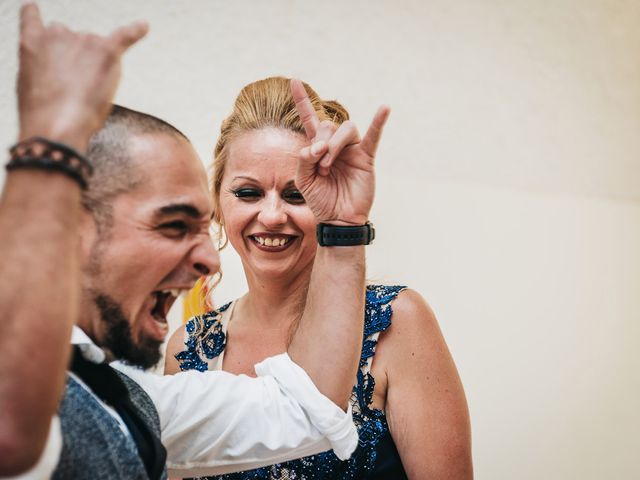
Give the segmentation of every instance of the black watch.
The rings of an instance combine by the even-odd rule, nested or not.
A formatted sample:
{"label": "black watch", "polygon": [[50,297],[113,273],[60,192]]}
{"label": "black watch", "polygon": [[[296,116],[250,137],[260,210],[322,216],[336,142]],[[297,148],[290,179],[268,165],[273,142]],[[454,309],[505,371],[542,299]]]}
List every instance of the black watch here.
{"label": "black watch", "polygon": [[350,246],[367,245],[371,244],[375,237],[375,230],[373,224],[367,222],[366,224],[357,226],[341,226],[323,223],[318,223],[316,231],[317,239],[319,246]]}

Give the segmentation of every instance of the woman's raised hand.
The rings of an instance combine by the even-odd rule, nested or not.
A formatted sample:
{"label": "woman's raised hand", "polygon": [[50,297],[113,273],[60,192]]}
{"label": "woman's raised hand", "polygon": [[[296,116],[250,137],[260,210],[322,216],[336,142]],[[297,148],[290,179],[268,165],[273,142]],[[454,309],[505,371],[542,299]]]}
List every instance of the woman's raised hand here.
{"label": "woman's raised hand", "polygon": [[294,79],[290,82],[292,94],[310,145],[301,150],[296,175],[295,183],[319,222],[350,225],[361,225],[367,222],[375,193],[374,158],[382,131],[390,111],[385,105],[379,108],[365,136],[361,139],[355,124],[349,120],[338,126],[329,121],[320,121],[309,99],[306,91],[301,81]]}

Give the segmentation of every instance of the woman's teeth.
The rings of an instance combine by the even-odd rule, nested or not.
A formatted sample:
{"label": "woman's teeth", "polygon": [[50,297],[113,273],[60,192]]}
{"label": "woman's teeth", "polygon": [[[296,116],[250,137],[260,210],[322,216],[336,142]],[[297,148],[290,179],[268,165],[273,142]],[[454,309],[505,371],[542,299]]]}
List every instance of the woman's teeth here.
{"label": "woman's teeth", "polygon": [[283,246],[289,242],[291,237],[264,237],[254,236],[254,239],[261,245],[278,247],[279,246]]}

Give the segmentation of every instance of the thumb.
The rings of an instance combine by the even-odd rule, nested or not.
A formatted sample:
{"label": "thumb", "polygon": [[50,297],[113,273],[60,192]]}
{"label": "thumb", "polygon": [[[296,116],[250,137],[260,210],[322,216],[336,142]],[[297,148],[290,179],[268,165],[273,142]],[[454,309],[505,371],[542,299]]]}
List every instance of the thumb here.
{"label": "thumb", "polygon": [[324,141],[317,141],[311,145],[302,149],[298,156],[298,166],[296,174],[296,185],[301,189],[313,182],[313,180],[317,174],[317,166],[320,160],[328,150],[328,144]]}

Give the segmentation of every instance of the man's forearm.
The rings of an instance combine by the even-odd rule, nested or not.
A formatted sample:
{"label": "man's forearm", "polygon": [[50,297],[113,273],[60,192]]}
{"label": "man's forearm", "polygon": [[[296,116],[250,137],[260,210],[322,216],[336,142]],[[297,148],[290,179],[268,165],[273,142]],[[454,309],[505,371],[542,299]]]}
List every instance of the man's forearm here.
{"label": "man's forearm", "polygon": [[304,312],[297,329],[292,338],[288,352],[291,358],[298,364],[304,368],[321,392],[342,407],[346,407],[355,379],[361,351],[363,330],[365,293],[365,246],[353,247],[318,247],[312,274]]}
{"label": "man's forearm", "polygon": [[79,278],[77,228],[80,206],[80,189],[74,181],[58,173],[24,169],[8,173],[0,205],[0,249],[3,253],[3,260],[0,264],[0,307],[3,317],[0,327],[0,372],[0,410],[2,417],[0,424],[0,474],[14,474],[29,467],[37,459],[46,439],[50,420],[57,408],[64,384],[64,376],[68,360],[70,332],[77,313]]}

